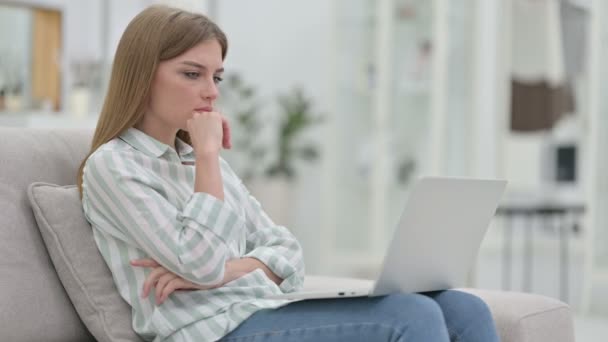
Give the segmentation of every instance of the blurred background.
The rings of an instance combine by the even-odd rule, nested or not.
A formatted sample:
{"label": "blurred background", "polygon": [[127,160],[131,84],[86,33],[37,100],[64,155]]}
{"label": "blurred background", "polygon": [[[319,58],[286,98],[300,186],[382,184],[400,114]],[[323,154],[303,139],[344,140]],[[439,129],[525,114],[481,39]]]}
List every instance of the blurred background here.
{"label": "blurred background", "polygon": [[219,106],[232,123],[235,148],[223,154],[275,221],[290,228],[303,243],[308,273],[373,278],[378,271],[386,246],[414,181],[420,176],[435,175],[508,179],[508,189],[483,242],[475,268],[471,271],[470,286],[537,293],[565,300],[575,309],[578,341],[603,341],[608,332],[608,154],[601,148],[608,144],[608,58],[608,2],[599,0],[261,0],[0,0],[0,126],[94,129],[104,96],[115,48],[128,22],[147,5],[161,3],[203,12],[216,21],[229,37],[229,50]]}

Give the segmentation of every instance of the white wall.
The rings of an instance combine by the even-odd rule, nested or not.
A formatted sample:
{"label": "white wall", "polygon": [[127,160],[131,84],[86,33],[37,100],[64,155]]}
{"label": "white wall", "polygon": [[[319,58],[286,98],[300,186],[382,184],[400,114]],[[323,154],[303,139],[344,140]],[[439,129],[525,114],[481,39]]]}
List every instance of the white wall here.
{"label": "white wall", "polygon": [[106,0],[90,0],[86,1],[64,0],[65,5],[64,22],[65,37],[66,37],[64,49],[66,56],[69,60],[88,59],[99,59],[102,55],[100,38],[101,36],[101,18],[99,15],[101,8],[101,2]]}
{"label": "white wall", "polygon": [[109,3],[109,13],[108,30],[106,38],[108,39],[108,44],[107,57],[109,61],[112,61],[114,55],[120,39],[128,23],[142,10],[153,2],[149,0],[130,0],[126,1],[122,0],[107,0]]}
{"label": "white wall", "polygon": [[223,0],[219,2],[217,22],[226,33],[229,40],[229,52],[225,65],[227,69],[241,72],[248,81],[256,85],[263,96],[273,96],[296,84],[302,85],[307,92],[314,97],[316,104],[321,108],[326,109],[330,100],[328,95],[330,87],[328,72],[331,49],[329,38],[331,31],[330,2],[322,0],[299,1],[295,0],[267,0],[257,1],[235,0]]}

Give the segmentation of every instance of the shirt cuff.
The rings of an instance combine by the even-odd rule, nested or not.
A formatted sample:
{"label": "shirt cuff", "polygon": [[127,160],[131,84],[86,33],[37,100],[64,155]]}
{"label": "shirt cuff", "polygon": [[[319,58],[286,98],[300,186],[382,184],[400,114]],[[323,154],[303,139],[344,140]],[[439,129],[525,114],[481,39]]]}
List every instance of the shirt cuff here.
{"label": "shirt cuff", "polygon": [[301,272],[284,257],[278,255],[278,253],[271,248],[265,247],[258,247],[246,255],[245,257],[252,257],[258,259],[263,263],[274,273],[283,280],[279,286],[282,292],[286,293],[298,290],[303,286],[303,272]]}

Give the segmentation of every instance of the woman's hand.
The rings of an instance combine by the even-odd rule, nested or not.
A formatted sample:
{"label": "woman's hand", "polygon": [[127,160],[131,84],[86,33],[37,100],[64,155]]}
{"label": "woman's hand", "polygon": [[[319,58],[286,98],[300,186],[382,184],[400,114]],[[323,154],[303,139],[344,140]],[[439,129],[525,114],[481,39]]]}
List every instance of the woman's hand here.
{"label": "woman's hand", "polygon": [[257,269],[262,269],[267,277],[276,284],[279,285],[282,283],[283,279],[279,277],[273,272],[272,272],[268,266],[256,258],[250,257],[239,259],[234,261],[238,266],[250,272]]}
{"label": "woman's hand", "polygon": [[144,258],[131,261],[131,265],[137,267],[153,268],[152,272],[147,277],[142,290],[142,298],[147,298],[152,287],[155,287],[155,298],[158,305],[162,304],[168,297],[169,295],[177,290],[206,290],[220,287],[227,283],[237,279],[256,269],[256,264],[252,263],[251,260],[257,260],[252,258],[236,259],[228,261],[225,266],[224,277],[219,284],[208,286],[202,286],[191,282],[173,273],[165,268],[154,260],[149,258]]}
{"label": "woman's hand", "polygon": [[143,287],[141,297],[144,298],[148,297],[152,287],[155,286],[155,300],[158,305],[162,304],[170,294],[177,290],[202,290],[214,288],[214,286],[203,286],[195,284],[173,273],[162,266],[152,259],[146,258],[131,261],[132,266],[149,268],[153,268],[152,272],[147,277]]}
{"label": "woman's hand", "polygon": [[218,112],[195,112],[192,117],[187,122],[187,129],[190,136],[195,153],[198,155],[218,154],[222,147],[227,149],[231,148],[230,128],[227,120],[223,115]]}

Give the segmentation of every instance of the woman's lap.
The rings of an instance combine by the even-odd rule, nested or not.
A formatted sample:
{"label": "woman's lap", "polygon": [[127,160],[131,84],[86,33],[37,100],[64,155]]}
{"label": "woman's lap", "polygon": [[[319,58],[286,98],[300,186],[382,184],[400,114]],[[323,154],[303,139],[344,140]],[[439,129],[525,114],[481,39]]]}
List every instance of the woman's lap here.
{"label": "woman's lap", "polygon": [[[333,341],[449,341],[448,335],[458,341],[470,340],[471,335],[477,335],[472,327],[479,328],[484,332],[478,339],[490,342],[498,339],[493,339],[493,323],[489,316],[486,305],[476,297],[459,291],[444,291],[421,294],[400,294],[371,298],[366,297],[342,299],[327,299],[296,302],[277,309],[258,311],[222,340],[227,342],[248,341],[264,342],[283,341],[312,341],[316,342]],[[489,326],[481,328],[480,324]]]}

